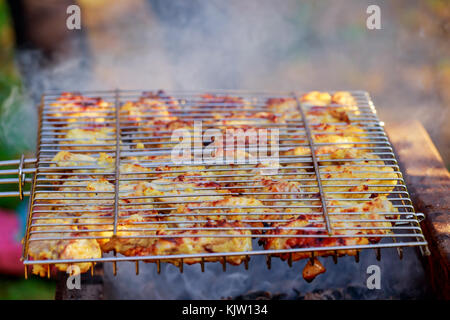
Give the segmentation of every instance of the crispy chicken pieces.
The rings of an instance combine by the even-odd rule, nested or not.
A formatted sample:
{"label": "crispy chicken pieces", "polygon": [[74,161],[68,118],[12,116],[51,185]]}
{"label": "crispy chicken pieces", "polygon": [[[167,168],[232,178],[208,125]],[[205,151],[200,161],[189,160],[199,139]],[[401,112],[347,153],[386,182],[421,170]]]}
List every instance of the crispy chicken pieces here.
{"label": "crispy chicken pieces", "polygon": [[[222,220],[216,221],[209,221],[205,224],[194,225],[185,231],[181,230],[160,230],[157,234],[160,238],[149,248],[142,253],[145,255],[150,254],[157,255],[192,254],[219,253],[230,252],[228,253],[252,251],[251,233],[239,221],[229,222]],[[246,256],[235,255],[226,257],[226,261],[234,265],[240,265],[244,260]],[[187,264],[200,263],[202,258],[186,258],[182,261]],[[220,261],[224,257],[216,256],[205,257],[206,262]],[[179,264],[179,260],[169,259],[163,260],[177,265]],[[141,252],[132,252],[140,256]]]}
{"label": "crispy chicken pieces", "polygon": [[[34,227],[30,228],[32,233],[29,240],[28,254],[34,260],[49,260],[72,259],[88,259],[101,257],[101,250],[96,240],[92,239],[76,239],[81,236],[79,227],[72,225],[76,222],[71,216],[63,213],[55,214],[40,214],[34,213]],[[46,265],[34,264],[31,272],[44,277],[47,273]],[[91,263],[78,263],[76,268],[73,269],[73,273],[84,273],[91,267]],[[70,264],[61,263],[54,266],[59,270],[64,271],[68,269]],[[42,238],[52,238],[48,240],[39,240]],[[62,237],[67,238],[71,239],[62,239]]]}
{"label": "crispy chicken pieces", "polygon": [[[68,119],[64,125],[54,122],[60,129],[60,150],[51,160],[47,177],[57,192],[39,192],[35,198],[40,211],[33,213],[32,235],[29,247],[30,258],[38,260],[99,258],[103,252],[113,251],[126,256],[161,256],[206,254],[206,258],[184,258],[183,263],[191,264],[206,261],[222,261],[223,256],[211,254],[248,252],[252,250],[252,238],[260,237],[259,243],[267,250],[305,249],[291,253],[293,261],[311,257],[309,248],[314,248],[316,256],[339,255],[355,255],[359,249],[346,247],[376,243],[385,235],[389,235],[397,210],[386,197],[397,184],[398,176],[378,155],[373,154],[371,140],[367,130],[351,119],[360,114],[355,98],[347,92],[330,93],[313,91],[299,98],[272,98],[267,100],[264,111],[254,109],[253,103],[239,97],[202,95],[189,113],[207,119],[204,123],[225,132],[228,128],[239,129],[237,137],[259,126],[277,126],[280,130],[280,157],[312,157],[305,130],[290,129],[289,124],[301,125],[306,120],[309,124],[320,169],[320,176],[325,195],[332,235],[328,234],[316,177],[311,163],[304,161],[283,163],[273,169],[271,164],[241,164],[236,162],[223,165],[203,163],[173,165],[170,155],[124,157],[120,160],[117,210],[115,218],[115,128],[108,123],[112,104],[99,98],[88,98],[75,94],[63,94],[52,106],[52,120],[66,116],[80,117],[80,128],[74,125],[78,122]],[[183,101],[163,94],[147,92],[138,100],[126,102],[119,107],[120,120],[125,127],[121,132],[121,149],[162,150],[173,146],[168,138],[175,129],[193,131],[194,120],[183,120]],[[316,257],[308,262],[302,274],[309,281],[325,270]],[[246,259],[246,254],[226,256],[227,263],[238,265]],[[47,272],[44,266],[34,265],[33,272],[42,276]],[[91,263],[77,263],[81,272],[87,271]],[[226,157],[229,152],[217,146],[216,154]],[[167,258],[162,260],[178,265],[181,260]],[[54,236],[52,240],[36,240],[43,235]],[[237,154],[249,159],[247,151],[238,150]],[[56,269],[66,270],[69,264],[57,264]],[[280,253],[279,258],[287,260],[290,253]],[[231,104],[240,110],[226,111]],[[306,119],[301,119],[300,102]],[[71,239],[57,239],[62,235]]]}
{"label": "crispy chicken pieces", "polygon": [[[273,224],[274,229],[267,232],[267,234],[280,235],[292,235],[292,238],[286,237],[261,238],[260,242],[263,243],[266,250],[275,249],[275,250],[299,248],[320,247],[336,247],[343,246],[364,245],[378,242],[381,238],[374,235],[383,235],[391,233],[391,220],[396,218],[394,213],[397,211],[386,197],[378,197],[364,203],[356,204],[351,201],[343,201],[331,200],[327,202],[331,226],[334,232],[331,238],[327,233],[325,226],[325,222],[323,218],[317,219],[317,216],[302,215],[285,223],[281,223]],[[311,257],[309,252],[297,252],[292,254],[292,259],[297,260]],[[339,255],[355,255],[358,251],[353,249],[347,250],[340,250],[336,249]],[[334,254],[334,251],[326,251],[317,251],[317,255],[324,256]],[[278,255],[284,260],[288,258],[289,253]],[[307,235],[317,235],[318,237],[311,238]]]}

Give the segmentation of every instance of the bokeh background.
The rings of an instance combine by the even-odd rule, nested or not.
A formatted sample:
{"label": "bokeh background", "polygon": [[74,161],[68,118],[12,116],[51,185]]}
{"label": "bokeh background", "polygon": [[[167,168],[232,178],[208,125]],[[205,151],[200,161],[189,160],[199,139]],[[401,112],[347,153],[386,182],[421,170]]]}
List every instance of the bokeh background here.
{"label": "bokeh background", "polygon": [[[281,1],[253,0],[239,1],[169,0],[81,0],[77,1],[55,0],[0,0],[0,160],[18,158],[22,153],[33,155],[35,148],[37,119],[35,107],[43,91],[50,89],[70,90],[89,89],[212,89],[217,88],[283,90],[338,90],[353,89],[370,91],[382,121],[419,120],[424,125],[448,166],[450,162],[450,26],[450,2],[445,0],[359,1],[305,1],[287,0]],[[55,282],[39,279],[23,280],[22,269],[18,260],[26,210],[24,204],[16,199],[0,199],[0,299],[53,299]],[[67,30],[67,6],[77,3],[81,8],[81,30]],[[367,8],[372,3],[381,7],[381,30],[366,29]]]}

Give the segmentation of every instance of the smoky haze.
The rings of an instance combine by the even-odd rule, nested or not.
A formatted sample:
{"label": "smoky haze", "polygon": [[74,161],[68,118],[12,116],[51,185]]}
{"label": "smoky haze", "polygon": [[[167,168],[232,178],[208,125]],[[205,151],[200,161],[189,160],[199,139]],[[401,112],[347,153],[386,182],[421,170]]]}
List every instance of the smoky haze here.
{"label": "smoky haze", "polygon": [[[307,261],[294,262],[291,269],[287,263],[276,258],[272,258],[271,269],[267,268],[265,258],[261,256],[252,257],[249,263],[249,269],[245,270],[243,265],[237,266],[227,265],[227,270],[223,272],[221,263],[206,263],[205,272],[201,272],[200,264],[184,266],[182,274],[176,266],[162,263],[159,275],[155,263],[140,263],[140,275],[135,275],[135,263],[124,262],[117,265],[117,276],[113,276],[112,264],[105,264],[105,298],[110,299],[252,299],[270,298],[275,299],[414,299],[431,297],[431,291],[414,249],[406,250],[402,261],[398,258],[396,249],[383,250],[381,261],[377,261],[373,250],[361,252],[360,262],[356,263],[353,257],[339,258],[337,266],[331,258],[320,258],[327,270],[325,274],[318,276],[312,283],[307,283],[302,276],[302,270]],[[381,290],[369,290],[366,283],[369,276],[367,269],[371,265],[380,266],[381,276]],[[259,247],[254,240],[254,248]]]}
{"label": "smoky haze", "polygon": [[[52,64],[42,67],[39,53],[20,51],[18,60],[26,82],[28,91],[34,99],[47,89],[75,90],[84,89],[207,89],[308,90],[346,89],[365,90],[370,91],[383,121],[418,119],[425,125],[446,161],[449,157],[450,128],[445,125],[449,115],[450,96],[446,89],[450,81],[449,46],[439,20],[432,16],[429,9],[418,3],[377,1],[381,9],[381,30],[367,30],[366,23],[368,1],[283,1],[189,1],[133,0],[108,2],[102,5],[80,0],[85,48],[76,43]],[[3,121],[2,125],[12,125]]]}

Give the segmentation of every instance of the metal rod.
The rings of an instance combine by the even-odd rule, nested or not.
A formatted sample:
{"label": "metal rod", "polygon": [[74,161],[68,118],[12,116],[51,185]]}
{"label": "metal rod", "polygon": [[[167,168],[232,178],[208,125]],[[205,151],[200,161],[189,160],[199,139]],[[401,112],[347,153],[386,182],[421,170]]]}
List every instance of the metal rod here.
{"label": "metal rod", "polygon": [[223,272],[227,271],[226,270],[226,256],[223,256],[222,258],[222,262]]}
{"label": "metal rod", "polygon": [[181,273],[183,273],[183,264],[184,266],[183,258],[180,258],[179,265],[180,274]]}
{"label": "metal rod", "polygon": [[116,235],[117,233],[117,222],[119,214],[119,197],[120,175],[120,135],[121,131],[120,127],[119,106],[120,101],[119,100],[119,90],[116,90],[114,105],[115,104],[116,119],[115,124],[116,143],[115,148],[115,185],[114,189],[115,193],[114,194],[114,227],[113,234]]}
{"label": "metal rod", "polygon": [[319,188],[319,192],[322,205],[322,208],[326,224],[327,233],[332,234],[333,232],[329,217],[328,216],[326,200],[321,180],[319,167],[318,166],[318,161],[316,157],[315,150],[315,144],[312,137],[308,121],[302,106],[298,98],[294,92],[293,96],[296,98],[297,105],[302,116],[303,122],[304,127],[307,134],[310,150],[311,148],[311,154],[313,161],[317,182]]}

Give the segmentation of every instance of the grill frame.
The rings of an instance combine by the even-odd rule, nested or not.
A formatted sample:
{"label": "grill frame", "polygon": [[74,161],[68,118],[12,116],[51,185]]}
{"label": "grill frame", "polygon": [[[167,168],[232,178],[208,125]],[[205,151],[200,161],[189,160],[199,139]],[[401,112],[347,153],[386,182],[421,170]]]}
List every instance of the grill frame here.
{"label": "grill frame", "polygon": [[[42,160],[44,154],[56,151],[44,148],[53,147],[52,143],[48,145],[42,142],[47,140],[56,141],[48,138],[43,140],[43,136],[48,136],[51,131],[47,120],[52,120],[47,116],[49,109],[46,110],[46,98],[59,96],[60,92],[43,94],[39,110],[39,123],[36,159],[23,160],[19,162],[19,177],[23,177],[21,172],[34,173],[30,195],[26,234],[23,253],[23,261],[25,265],[40,264],[47,265],[59,263],[106,262],[113,262],[115,267],[115,262],[128,261],[133,261],[137,263],[143,260],[157,262],[159,266],[160,260],[175,259],[180,259],[180,267],[182,271],[182,260],[188,258],[202,258],[202,271],[205,257],[222,257],[225,266],[227,256],[247,256],[247,262],[250,255],[267,255],[269,265],[271,256],[283,253],[290,254],[289,262],[292,262],[292,254],[299,252],[309,252],[313,258],[316,251],[336,251],[334,259],[338,257],[337,250],[368,249],[375,249],[377,256],[380,256],[380,248],[397,248],[400,258],[402,247],[418,247],[423,254],[427,254],[428,248],[419,223],[425,216],[420,213],[415,213],[413,206],[391,145],[383,128],[383,123],[379,121],[374,105],[368,93],[363,91],[350,91],[354,97],[363,98],[362,107],[358,99],[358,109],[363,108],[370,111],[369,116],[358,120],[372,125],[365,127],[374,131],[374,136],[382,140],[376,143],[380,150],[388,150],[384,152],[373,152],[380,156],[389,156],[393,158],[382,158],[386,165],[387,160],[392,164],[388,166],[395,167],[395,172],[398,176],[398,184],[392,193],[399,194],[399,198],[389,199],[403,204],[397,206],[405,212],[398,212],[400,217],[409,215],[413,218],[398,222],[391,230],[396,230],[397,225],[401,228],[402,223],[409,224],[415,232],[413,236],[409,234],[404,237],[416,237],[417,241],[399,242],[397,238],[403,238],[401,234],[389,235],[373,235],[385,238],[393,238],[392,243],[380,243],[358,246],[315,247],[278,250],[266,250],[262,249],[247,251],[200,254],[167,255],[161,256],[136,256],[130,257],[120,256],[106,257],[95,259],[71,259],[49,260],[31,260],[28,255],[28,246],[30,241],[37,241],[30,238],[30,229],[35,226],[32,222],[33,218],[32,214],[38,192],[35,188],[43,186],[38,184],[39,176],[45,176],[49,174],[48,168],[40,165],[50,164]],[[116,90],[112,91],[83,91],[82,95],[110,95],[114,101],[114,123],[116,135],[111,141],[116,143],[100,145],[108,152],[112,152],[108,148],[114,146],[115,161],[114,182],[115,186],[114,197],[114,218],[113,233],[117,234],[117,224],[120,210],[119,203],[120,196],[119,191],[121,155],[125,157],[130,156],[130,152],[123,152],[120,147],[121,141],[130,139],[123,139],[122,130],[137,129],[132,126],[123,127],[120,115],[120,107],[124,97],[140,97],[143,90]],[[313,150],[322,144],[314,143],[310,126],[302,104],[299,100],[300,93],[267,93],[269,92],[259,93],[247,91],[225,90],[210,90],[199,92],[180,92],[170,91],[169,95],[182,96],[195,95],[204,93],[234,95],[246,95],[270,98],[277,94],[284,97],[295,98],[302,116],[302,120],[305,136],[308,140],[306,146]],[[321,166],[314,152],[311,152],[311,159],[300,163],[312,163],[318,185],[322,210],[328,233],[331,229],[331,224],[329,220],[325,195],[331,192],[324,191],[320,172]],[[24,164],[32,164],[36,162],[36,168],[21,169]],[[255,238],[274,237],[274,235],[260,235],[249,236]],[[17,181],[21,186],[25,180],[20,178]],[[87,238],[99,239],[95,237],[76,237],[76,239]],[[371,145],[370,148],[361,147],[365,149],[378,150]],[[351,159],[352,162],[369,159]],[[28,193],[20,190],[19,194],[27,195]],[[377,165],[366,165],[374,168]],[[233,234],[228,237],[239,237]],[[88,148],[87,152],[94,152]],[[293,235],[286,235],[286,237],[293,237]],[[385,180],[393,180],[391,177]],[[306,199],[298,199],[299,202]],[[335,237],[343,237],[342,234]],[[363,165],[354,164],[359,167]],[[148,154],[145,152],[139,155]],[[310,237],[317,237],[316,234]],[[83,152],[79,150],[74,152]],[[86,190],[81,192],[85,194]],[[343,192],[335,192],[341,194]],[[329,237],[333,235],[325,235]]]}

